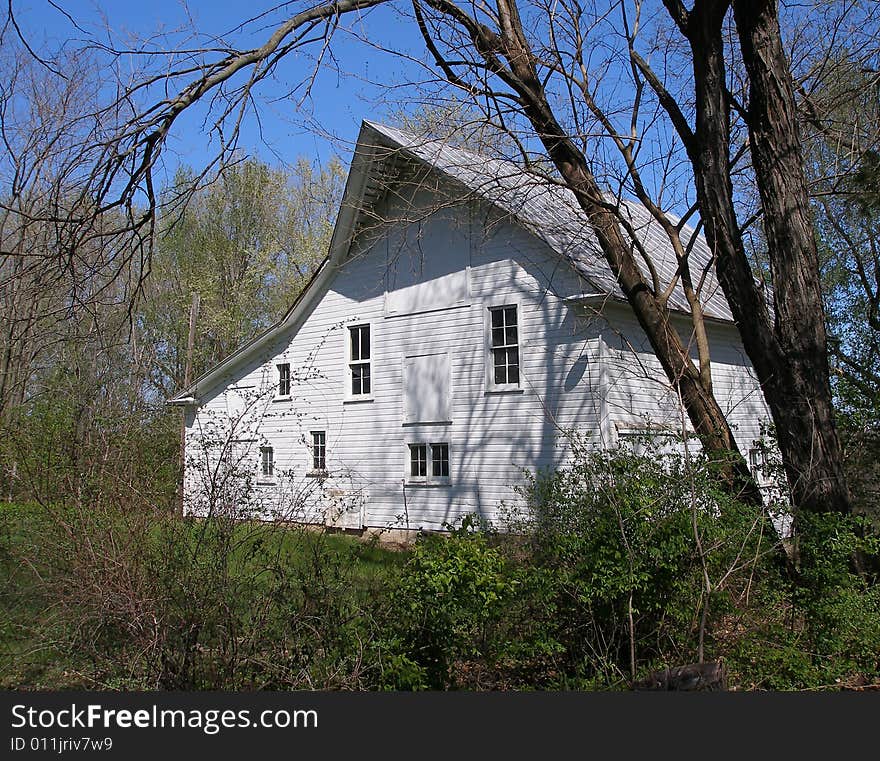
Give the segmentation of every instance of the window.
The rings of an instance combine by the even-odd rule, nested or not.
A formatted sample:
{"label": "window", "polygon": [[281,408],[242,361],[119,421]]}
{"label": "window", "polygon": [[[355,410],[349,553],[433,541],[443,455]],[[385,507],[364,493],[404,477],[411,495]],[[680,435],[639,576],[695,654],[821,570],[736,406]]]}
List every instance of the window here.
{"label": "window", "polygon": [[371,366],[370,325],[359,325],[349,327],[349,353],[348,360],[350,383],[350,393],[352,397],[367,396],[371,395]]}
{"label": "window", "polygon": [[424,485],[448,485],[450,476],[449,449],[448,443],[414,443],[408,445],[409,449],[408,483]]}
{"label": "window", "polygon": [[325,431],[311,431],[312,441],[312,471],[326,471],[326,436]]}
{"label": "window", "polygon": [[280,397],[290,397],[291,389],[290,363],[287,363],[277,365],[278,377],[277,395]]}
{"label": "window", "polygon": [[518,386],[520,381],[519,364],[519,343],[517,306],[490,307],[491,352],[492,366],[490,379],[493,386]]}
{"label": "window", "polygon": [[260,472],[261,480],[268,481],[274,479],[274,449],[270,446],[264,446],[260,448],[261,458],[261,463]]}
{"label": "window", "polygon": [[767,476],[769,469],[768,465],[767,454],[765,450],[761,448],[751,448],[749,451],[749,462],[751,471],[756,478],[765,477]]}

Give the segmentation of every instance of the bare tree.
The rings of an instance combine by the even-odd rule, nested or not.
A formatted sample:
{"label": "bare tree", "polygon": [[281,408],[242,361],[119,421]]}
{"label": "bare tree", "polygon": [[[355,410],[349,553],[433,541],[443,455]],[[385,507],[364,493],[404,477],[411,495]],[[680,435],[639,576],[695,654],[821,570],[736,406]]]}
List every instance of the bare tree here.
{"label": "bare tree", "polygon": [[[50,365],[68,338],[89,334],[117,304],[128,308],[144,270],[133,239],[118,235],[120,215],[114,212],[96,214],[94,205],[77,196],[75,180],[84,169],[79,146],[83,135],[95,137],[101,126],[95,119],[94,65],[85,54],[72,53],[64,58],[66,77],[59,78],[19,46],[10,45],[0,55],[5,73],[0,88],[0,176],[3,188],[0,199],[0,423],[8,410],[36,392],[32,380]],[[90,220],[71,238],[69,220]],[[108,322],[107,346],[117,340]]]}

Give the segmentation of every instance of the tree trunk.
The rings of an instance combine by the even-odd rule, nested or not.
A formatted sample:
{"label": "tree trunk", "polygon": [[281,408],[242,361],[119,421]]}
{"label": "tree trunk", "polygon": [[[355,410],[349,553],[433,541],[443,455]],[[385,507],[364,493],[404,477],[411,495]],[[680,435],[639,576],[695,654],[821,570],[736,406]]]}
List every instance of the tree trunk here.
{"label": "tree trunk", "polygon": [[752,92],[748,117],[753,161],[762,202],[775,290],[775,319],[771,322],[769,308],[753,277],[734,210],[730,160],[729,101],[726,89],[722,25],[728,2],[698,3],[682,25],[693,52],[696,103],[696,127],[688,149],[694,168],[697,195],[708,243],[716,253],[716,271],[771,411],[793,499],[799,509],[815,512],[849,512],[850,506],[832,407],[819,273],[794,112],[794,99],[787,63],[783,53],[773,0],[744,0],[733,2]]}
{"label": "tree trunk", "polygon": [[848,513],[851,509],[833,408],[818,255],[808,199],[793,87],[778,23],[776,0],[733,0],[734,16],[750,87],[748,123],[753,164],[760,194],[774,288],[776,337],[782,349],[789,378],[784,394],[774,390],[773,404],[778,408],[778,434],[796,502],[802,510]]}

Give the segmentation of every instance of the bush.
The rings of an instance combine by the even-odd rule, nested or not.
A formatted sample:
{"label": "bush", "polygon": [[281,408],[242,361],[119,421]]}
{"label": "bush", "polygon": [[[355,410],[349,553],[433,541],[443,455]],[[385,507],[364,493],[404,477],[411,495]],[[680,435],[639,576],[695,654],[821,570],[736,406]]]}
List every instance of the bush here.
{"label": "bush", "polygon": [[9,652],[43,653],[43,678],[24,669],[22,657],[4,660],[3,686],[208,689],[622,689],[656,668],[724,658],[731,686],[752,689],[798,689],[861,684],[880,680],[880,590],[875,579],[854,570],[853,559],[877,558],[880,543],[866,522],[837,516],[798,517],[798,573],[779,562],[781,545],[764,510],[741,504],[716,489],[712,462],[666,455],[579,451],[570,466],[535,478],[525,492],[530,509],[523,515],[511,515],[504,533],[496,533],[469,517],[447,534],[422,536],[411,553],[391,553],[374,546],[285,525],[241,520],[220,511],[209,519],[185,519],[133,502],[103,500],[96,504],[9,508],[0,513],[0,594],[6,622],[0,633]]}
{"label": "bush", "polygon": [[569,467],[534,478],[526,492],[530,510],[524,515],[512,516],[506,534],[473,531],[475,518],[448,536],[422,538],[391,599],[391,635],[382,641],[383,685],[401,689],[498,688],[621,689],[656,669],[703,660],[725,660],[731,686],[755,689],[800,689],[870,681],[880,676],[880,611],[877,586],[848,568],[854,552],[872,553],[878,548],[863,524],[831,517],[798,522],[810,542],[801,541],[801,572],[790,578],[779,539],[765,510],[740,503],[718,489],[712,462],[653,452],[643,455],[581,451]]}
{"label": "bush", "polygon": [[765,513],[739,503],[718,489],[711,462],[652,452],[642,456],[620,451],[611,453],[582,452],[570,467],[534,480],[528,493],[533,518],[528,525],[535,564],[551,571],[555,586],[556,636],[566,649],[565,673],[579,686],[612,688],[626,686],[645,671],[719,656],[714,639],[717,622],[736,606],[744,588],[757,570],[766,574],[776,539]]}
{"label": "bush", "polygon": [[421,537],[391,597],[391,608],[394,612],[393,634],[384,645],[387,661],[383,676],[386,686],[402,689],[445,689],[462,681],[462,675],[454,673],[454,667],[490,651],[491,630],[504,615],[515,594],[518,583],[501,552],[490,546],[487,535],[470,530],[472,523],[467,519],[451,537],[431,535]]}

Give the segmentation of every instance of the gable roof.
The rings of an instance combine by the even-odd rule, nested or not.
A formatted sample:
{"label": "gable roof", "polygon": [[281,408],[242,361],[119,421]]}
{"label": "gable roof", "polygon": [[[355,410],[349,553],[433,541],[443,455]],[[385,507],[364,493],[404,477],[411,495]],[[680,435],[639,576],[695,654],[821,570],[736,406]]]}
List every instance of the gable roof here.
{"label": "gable roof", "polygon": [[[358,228],[358,218],[388,184],[386,173],[398,159],[406,159],[449,178],[468,193],[485,201],[512,218],[565,259],[596,290],[593,294],[625,301],[624,295],[605,261],[591,225],[569,189],[547,177],[527,170],[512,162],[492,158],[437,140],[421,138],[385,125],[363,121],[327,256],[287,313],[277,323],[249,341],[192,384],[167,401],[171,404],[189,404],[278,336],[297,327],[337,265],[344,260]],[[687,226],[681,228],[682,243],[690,245],[689,264],[707,318],[733,322],[732,314],[715,276],[713,256],[704,239]],[[641,204],[611,198],[631,225],[652,262],[663,288],[676,276],[678,261],[666,235]],[[689,306],[679,283],[669,297],[670,309],[688,314]],[[646,264],[638,262],[647,280],[652,282]],[[669,214],[674,224],[680,220]]]}

